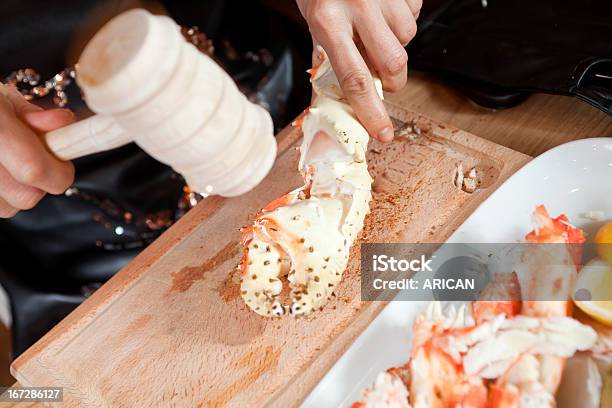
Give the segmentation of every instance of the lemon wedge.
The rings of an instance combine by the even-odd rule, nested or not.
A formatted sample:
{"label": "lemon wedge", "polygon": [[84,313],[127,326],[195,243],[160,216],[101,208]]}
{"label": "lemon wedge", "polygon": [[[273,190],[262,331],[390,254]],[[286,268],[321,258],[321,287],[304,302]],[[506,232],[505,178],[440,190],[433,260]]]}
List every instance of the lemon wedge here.
{"label": "lemon wedge", "polygon": [[608,222],[599,229],[594,239],[596,246],[597,252],[600,258],[612,263],[612,222]]}
{"label": "lemon wedge", "polygon": [[573,296],[574,303],[583,311],[595,319],[609,326],[612,326],[612,265],[605,261],[597,258],[588,262],[581,270],[577,279]]}

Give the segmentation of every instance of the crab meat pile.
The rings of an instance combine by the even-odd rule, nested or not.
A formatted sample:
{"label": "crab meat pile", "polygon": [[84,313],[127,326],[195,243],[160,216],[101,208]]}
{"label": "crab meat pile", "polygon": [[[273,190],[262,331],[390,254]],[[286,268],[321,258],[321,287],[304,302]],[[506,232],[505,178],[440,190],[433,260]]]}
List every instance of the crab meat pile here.
{"label": "crab meat pile", "polygon": [[[320,64],[311,71],[311,80],[316,96],[310,108],[296,126],[301,126],[304,134],[298,168],[304,178],[305,185],[270,203],[257,216],[252,226],[243,230],[245,253],[240,265],[242,273],[241,296],[252,310],[263,316],[280,316],[288,312],[295,316],[308,314],[322,308],[333,294],[347,266],[351,246],[362,228],[365,216],[369,211],[372,179],[369,174],[365,157],[369,136],[342,95],[338,82],[326,56]],[[283,305],[281,298],[282,279],[286,274],[289,285],[290,305]],[[376,80],[378,90],[382,99],[381,81]]]}
{"label": "crab meat pile", "polygon": [[[412,347],[409,361],[402,367],[388,370],[363,392],[362,400],[354,404],[353,408],[396,407],[530,408],[555,407],[561,383],[579,392],[565,390],[565,398],[576,402],[580,396],[580,406],[592,408],[598,407],[601,382],[595,363],[608,367],[612,354],[609,340],[612,336],[592,322],[588,324],[571,316],[570,298],[573,281],[579,269],[584,233],[571,225],[566,216],[550,217],[544,206],[538,206],[534,213],[534,230],[525,236],[525,241],[536,244],[555,243],[552,251],[536,251],[537,245],[523,246],[513,270],[521,288],[509,290],[506,295],[497,297],[505,300],[487,300],[487,287],[481,294],[480,300],[465,303],[458,307],[449,304],[445,309],[439,302],[432,302],[424,313],[415,319],[412,332]],[[503,281],[492,281],[493,293],[508,290]],[[584,375],[564,375],[565,366],[578,367]]]}
{"label": "crab meat pile", "polygon": [[545,367],[545,356],[567,358],[572,356],[578,351],[590,349],[597,342],[597,334],[590,326],[585,325],[570,317],[555,316],[538,318],[520,315],[509,318],[503,314],[477,325],[469,307],[464,306],[458,309],[452,306],[443,311],[439,302],[432,302],[425,313],[418,317],[414,325],[414,343],[411,358],[406,367],[410,374],[409,380],[401,379],[391,370],[380,375],[374,384],[364,390],[362,401],[353,404],[353,408],[394,407],[551,407],[555,406],[554,392],[547,389],[544,375],[555,374],[549,372],[550,367]]}

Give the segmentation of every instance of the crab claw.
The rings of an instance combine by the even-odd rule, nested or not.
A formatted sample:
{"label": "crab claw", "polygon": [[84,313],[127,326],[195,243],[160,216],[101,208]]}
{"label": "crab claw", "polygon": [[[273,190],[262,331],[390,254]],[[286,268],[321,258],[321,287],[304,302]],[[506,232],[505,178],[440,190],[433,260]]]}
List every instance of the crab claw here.
{"label": "crab claw", "polygon": [[299,195],[291,194],[294,199],[268,212],[263,212],[251,228],[246,231],[245,243],[247,250],[241,263],[243,273],[241,293],[250,308],[263,316],[279,316],[286,312],[279,299],[283,283],[278,279],[288,273],[287,279],[291,290],[288,311],[295,316],[303,315],[321,309],[330,298],[341,279],[349,258],[350,247],[354,238],[363,225],[363,218],[368,209],[369,192],[356,191],[353,197],[311,197],[300,199]]}

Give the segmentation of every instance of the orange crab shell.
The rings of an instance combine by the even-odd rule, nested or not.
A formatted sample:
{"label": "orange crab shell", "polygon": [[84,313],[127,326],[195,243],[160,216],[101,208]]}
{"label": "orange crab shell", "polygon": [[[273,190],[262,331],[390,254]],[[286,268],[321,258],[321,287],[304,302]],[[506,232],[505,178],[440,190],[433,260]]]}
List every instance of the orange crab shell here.
{"label": "orange crab shell", "polygon": [[427,343],[421,351],[426,353],[428,361],[436,361],[436,377],[433,384],[431,384],[430,394],[438,404],[432,405],[436,407],[449,407],[486,408],[488,403],[488,393],[486,385],[481,379],[473,377],[471,378],[465,375],[462,365],[454,362],[450,356]]}
{"label": "orange crab shell", "polygon": [[309,74],[310,74],[310,80],[312,80],[315,78],[319,68],[321,64],[319,64],[305,71]]}
{"label": "orange crab shell", "polygon": [[292,123],[292,126],[297,128],[300,129],[302,128],[304,121],[306,117],[310,110],[310,107],[308,107],[303,111],[304,112],[297,117]]}
{"label": "orange crab shell", "polygon": [[495,317],[500,314],[504,314],[509,318],[518,314],[521,309],[521,300],[515,300],[491,301],[486,301],[475,301],[472,306],[474,318],[477,324],[480,324],[485,321]]}
{"label": "orange crab shell", "polygon": [[286,206],[298,200],[298,196],[302,189],[296,189],[270,202],[256,214],[254,223],[250,226],[242,228],[242,244],[245,249],[244,255],[240,262],[239,268],[244,276],[247,272],[249,259],[247,248],[250,243],[257,234],[257,238],[266,237],[271,237],[274,241],[281,240],[280,236],[283,232],[275,221],[265,216],[265,214],[271,212],[280,207]]}
{"label": "orange crab shell", "polygon": [[558,242],[561,237],[567,244],[570,244],[569,248],[570,252],[573,257],[577,269],[579,269],[582,261],[582,257],[583,245],[586,240],[584,232],[580,229],[571,225],[567,216],[562,214],[555,218],[550,217],[548,212],[544,205],[538,205],[534,213],[546,221],[546,226],[539,228],[533,230],[525,236],[525,240],[530,243],[545,243]]}
{"label": "orange crab shell", "polygon": [[492,408],[510,408],[519,407],[520,400],[517,392],[509,389],[501,387],[495,384],[492,384],[490,392],[490,401],[489,406]]}
{"label": "orange crab shell", "polygon": [[574,244],[583,244],[586,240],[584,233],[582,230],[569,224],[569,220],[567,216],[562,214],[555,218],[550,217],[548,212],[544,205],[538,205],[534,213],[547,220],[547,224],[542,228],[535,230],[533,230],[524,237],[527,242],[542,243],[553,242],[560,237],[564,237],[567,243]]}

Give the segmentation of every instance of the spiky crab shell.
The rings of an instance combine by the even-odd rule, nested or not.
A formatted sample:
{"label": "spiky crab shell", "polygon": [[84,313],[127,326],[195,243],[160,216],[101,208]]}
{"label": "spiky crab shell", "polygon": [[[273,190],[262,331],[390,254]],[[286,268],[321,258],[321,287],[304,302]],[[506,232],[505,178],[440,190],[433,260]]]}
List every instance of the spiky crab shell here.
{"label": "spiky crab shell", "polygon": [[[277,246],[268,242],[253,237],[249,242],[247,247],[247,251],[241,263],[241,268],[243,272],[241,286],[241,295],[249,307],[255,312],[264,316],[278,316],[283,314],[283,307],[277,299],[282,290],[282,283],[279,278],[282,274],[283,269],[287,265],[283,262],[284,256]],[[253,264],[257,261],[257,265]]]}
{"label": "spiky crab shell", "polygon": [[[363,218],[354,215],[355,211],[348,204],[348,217],[345,213],[345,203],[340,198],[312,198],[295,202],[262,214],[248,232],[247,250],[242,262],[243,273],[241,287],[241,295],[252,309],[259,314],[266,316],[281,316],[285,311],[278,300],[282,287],[279,278],[288,272],[288,279],[291,290],[291,305],[289,311],[295,315],[307,314],[322,307],[327,301],[340,281],[348,260],[351,242],[346,237],[354,237],[363,224]],[[341,225],[341,220],[350,221]]]}

